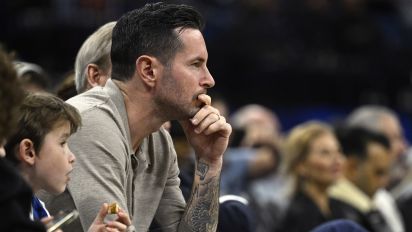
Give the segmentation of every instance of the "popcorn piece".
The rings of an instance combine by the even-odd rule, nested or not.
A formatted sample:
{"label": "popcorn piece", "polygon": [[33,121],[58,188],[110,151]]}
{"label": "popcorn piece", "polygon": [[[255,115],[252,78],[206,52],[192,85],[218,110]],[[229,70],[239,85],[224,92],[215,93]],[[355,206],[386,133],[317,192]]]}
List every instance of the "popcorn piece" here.
{"label": "popcorn piece", "polygon": [[108,208],[108,214],[117,214],[119,211],[119,205],[115,202],[111,204],[110,204]]}

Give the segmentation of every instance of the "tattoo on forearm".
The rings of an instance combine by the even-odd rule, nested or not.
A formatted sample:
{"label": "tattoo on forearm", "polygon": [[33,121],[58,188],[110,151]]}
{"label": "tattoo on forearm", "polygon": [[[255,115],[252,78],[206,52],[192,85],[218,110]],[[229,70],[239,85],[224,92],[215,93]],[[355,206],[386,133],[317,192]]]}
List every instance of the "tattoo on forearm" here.
{"label": "tattoo on forearm", "polygon": [[181,229],[184,231],[198,231],[202,232],[211,231],[216,231],[217,227],[218,220],[219,202],[219,191],[220,179],[219,175],[205,178],[207,173],[208,173],[209,167],[206,163],[199,162],[198,167],[196,171],[196,175],[200,177],[201,182],[193,187],[192,195],[188,203],[188,209],[187,209],[181,224]]}
{"label": "tattoo on forearm", "polygon": [[196,173],[198,175],[199,175],[201,181],[203,181],[209,169],[209,165],[203,162],[199,161],[197,166]]}

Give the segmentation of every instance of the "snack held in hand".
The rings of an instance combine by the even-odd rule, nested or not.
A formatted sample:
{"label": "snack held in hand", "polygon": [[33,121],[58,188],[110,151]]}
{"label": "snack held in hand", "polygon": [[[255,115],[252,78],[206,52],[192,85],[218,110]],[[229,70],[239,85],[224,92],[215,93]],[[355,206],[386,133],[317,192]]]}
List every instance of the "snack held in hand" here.
{"label": "snack held in hand", "polygon": [[111,204],[110,204],[108,208],[108,214],[117,214],[119,211],[119,205],[115,202]]}

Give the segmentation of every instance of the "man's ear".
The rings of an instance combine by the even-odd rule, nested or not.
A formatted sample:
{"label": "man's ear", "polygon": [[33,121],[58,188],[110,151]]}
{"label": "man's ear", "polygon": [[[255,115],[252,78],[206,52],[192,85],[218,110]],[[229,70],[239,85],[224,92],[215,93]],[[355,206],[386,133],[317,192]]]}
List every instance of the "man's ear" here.
{"label": "man's ear", "polygon": [[19,160],[23,163],[27,164],[31,166],[34,165],[36,155],[33,142],[29,139],[23,139],[19,144],[18,152],[19,150],[18,156]]}
{"label": "man's ear", "polygon": [[99,65],[93,64],[88,64],[86,70],[87,76],[87,80],[89,87],[94,87],[99,85],[100,76],[102,75],[101,71],[98,66]]}
{"label": "man's ear", "polygon": [[147,85],[151,87],[154,87],[156,83],[158,70],[160,66],[160,62],[155,58],[151,56],[143,55],[136,60],[136,70],[138,73],[143,82]]}

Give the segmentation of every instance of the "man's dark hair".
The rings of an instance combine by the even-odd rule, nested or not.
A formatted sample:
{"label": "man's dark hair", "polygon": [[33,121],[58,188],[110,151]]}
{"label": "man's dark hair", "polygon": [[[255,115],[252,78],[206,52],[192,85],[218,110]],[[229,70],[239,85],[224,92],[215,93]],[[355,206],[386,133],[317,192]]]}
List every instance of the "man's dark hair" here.
{"label": "man's dark hair", "polygon": [[374,143],[381,145],[385,148],[389,150],[390,148],[390,143],[387,137],[383,134],[366,129],[362,127],[354,127],[343,126],[336,128],[335,132],[341,146],[343,154],[347,157],[356,157],[360,159],[367,159],[367,148],[369,144]]}
{"label": "man's dark hair", "polygon": [[[182,44],[178,37],[179,33],[183,30],[189,28],[202,30],[204,25],[202,17],[198,11],[191,7],[186,5],[181,5],[161,3],[150,3],[138,9],[136,9],[125,14],[119,19],[113,30],[111,54],[112,64],[112,78],[124,81],[130,79],[135,70],[135,62],[138,57],[145,54],[157,57],[162,63],[167,66],[178,50],[182,48]],[[175,31],[178,27],[179,31]]]}

